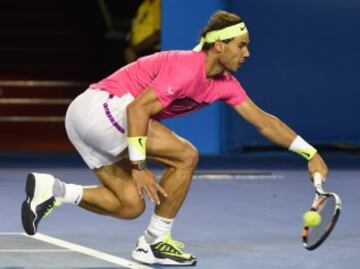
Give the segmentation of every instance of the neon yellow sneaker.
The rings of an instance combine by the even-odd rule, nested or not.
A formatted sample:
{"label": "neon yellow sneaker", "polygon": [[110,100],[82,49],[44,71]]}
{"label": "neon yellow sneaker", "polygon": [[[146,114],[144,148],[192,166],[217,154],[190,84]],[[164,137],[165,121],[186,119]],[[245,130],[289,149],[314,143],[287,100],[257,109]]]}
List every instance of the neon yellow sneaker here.
{"label": "neon yellow sneaker", "polygon": [[144,236],[141,236],[139,239],[135,249],[132,253],[132,257],[133,259],[142,263],[149,264],[173,265],[180,266],[195,266],[197,262],[197,258],[190,254],[183,252],[184,244],[178,241],[172,239],[169,232],[165,237],[163,241],[151,245],[147,243]]}

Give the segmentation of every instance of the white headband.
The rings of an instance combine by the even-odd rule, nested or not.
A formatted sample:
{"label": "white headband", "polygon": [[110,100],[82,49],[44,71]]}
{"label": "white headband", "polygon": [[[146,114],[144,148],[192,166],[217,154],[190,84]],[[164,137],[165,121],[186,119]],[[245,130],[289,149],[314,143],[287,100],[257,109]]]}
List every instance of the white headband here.
{"label": "white headband", "polygon": [[198,52],[202,50],[204,43],[212,43],[219,40],[225,40],[233,38],[240,35],[248,33],[247,29],[244,22],[240,22],[240,23],[218,30],[211,31],[206,34],[205,37],[201,37],[200,42],[193,50]]}

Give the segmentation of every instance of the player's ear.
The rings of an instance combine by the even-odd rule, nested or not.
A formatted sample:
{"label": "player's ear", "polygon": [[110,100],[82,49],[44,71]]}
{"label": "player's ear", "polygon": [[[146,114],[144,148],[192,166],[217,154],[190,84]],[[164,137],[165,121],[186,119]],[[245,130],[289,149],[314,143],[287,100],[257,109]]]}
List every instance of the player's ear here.
{"label": "player's ear", "polygon": [[213,46],[216,52],[218,53],[222,53],[224,51],[225,47],[226,44],[224,42],[220,41],[215,41],[214,44],[214,46]]}

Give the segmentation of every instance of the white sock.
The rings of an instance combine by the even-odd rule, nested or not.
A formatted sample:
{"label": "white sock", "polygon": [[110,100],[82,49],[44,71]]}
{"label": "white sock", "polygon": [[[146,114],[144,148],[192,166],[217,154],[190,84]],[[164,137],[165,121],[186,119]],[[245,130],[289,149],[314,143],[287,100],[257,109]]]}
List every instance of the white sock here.
{"label": "white sock", "polygon": [[62,200],[63,203],[70,203],[78,206],[81,201],[83,196],[83,186],[79,185],[71,184],[66,184],[65,182],[65,191]]}
{"label": "white sock", "polygon": [[145,239],[149,244],[153,244],[159,242],[163,240],[167,232],[171,230],[173,223],[175,219],[170,219],[162,217],[159,216],[154,213],[152,216],[148,227],[144,234],[145,235]]}

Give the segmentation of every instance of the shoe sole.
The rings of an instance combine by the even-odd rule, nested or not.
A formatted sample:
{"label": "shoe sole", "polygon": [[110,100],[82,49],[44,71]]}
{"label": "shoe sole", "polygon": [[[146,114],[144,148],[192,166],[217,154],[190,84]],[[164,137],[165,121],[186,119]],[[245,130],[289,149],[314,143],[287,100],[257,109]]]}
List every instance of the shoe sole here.
{"label": "shoe sole", "polygon": [[30,235],[34,235],[36,232],[35,223],[36,215],[31,209],[31,203],[33,199],[35,191],[35,177],[34,175],[30,173],[27,177],[25,188],[26,198],[25,200],[22,204],[22,224],[24,229],[26,233]]}
{"label": "shoe sole", "polygon": [[157,265],[169,267],[186,267],[195,266],[197,265],[197,261],[193,261],[192,263],[185,263],[187,264],[179,263],[168,263],[168,261],[161,261],[157,260],[156,262],[152,263],[140,261],[136,259],[133,258],[135,261],[145,265]]}
{"label": "shoe sole", "polygon": [[197,260],[193,260],[193,261],[186,263],[185,261],[184,263],[176,262],[172,260],[165,258],[167,259],[150,258],[150,259],[143,256],[139,255],[136,253],[132,253],[132,259],[143,264],[150,265],[158,265],[176,267],[181,267],[196,266],[197,262]]}

